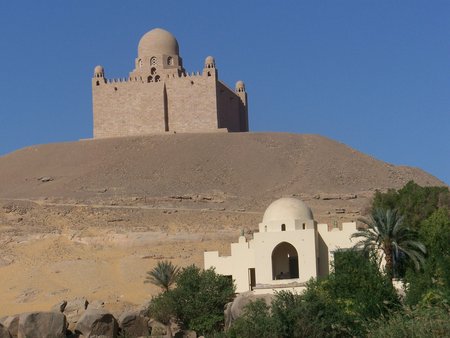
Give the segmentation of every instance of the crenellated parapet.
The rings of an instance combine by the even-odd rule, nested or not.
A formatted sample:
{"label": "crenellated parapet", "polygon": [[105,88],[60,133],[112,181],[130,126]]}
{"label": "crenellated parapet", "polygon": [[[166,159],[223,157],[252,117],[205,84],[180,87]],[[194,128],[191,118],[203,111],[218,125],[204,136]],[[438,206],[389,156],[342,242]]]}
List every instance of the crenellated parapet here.
{"label": "crenellated parapet", "polygon": [[138,47],[138,55],[135,61],[135,68],[130,72],[128,77],[118,78],[106,78],[103,66],[95,67],[92,82],[93,90],[94,138],[139,135],[164,132],[187,132],[225,130],[231,132],[248,131],[247,95],[242,81],[238,81],[234,90],[219,80],[215,60],[211,55],[205,58],[203,71],[189,72],[184,69],[180,55],[178,42],[173,35],[163,29],[154,29],[143,36]]}

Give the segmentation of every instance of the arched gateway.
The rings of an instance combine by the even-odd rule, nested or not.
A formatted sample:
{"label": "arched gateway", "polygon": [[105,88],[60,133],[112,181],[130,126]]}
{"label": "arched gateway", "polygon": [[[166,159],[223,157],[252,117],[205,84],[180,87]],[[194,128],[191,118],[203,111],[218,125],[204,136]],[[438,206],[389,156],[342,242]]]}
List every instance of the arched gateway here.
{"label": "arched gateway", "polygon": [[282,242],[275,247],[272,253],[272,270],[273,280],[290,279],[299,278],[299,274],[298,255],[297,251],[293,245],[287,242]]}
{"label": "arched gateway", "polygon": [[242,234],[239,238],[238,243],[231,243],[231,256],[220,257],[217,251],[204,252],[205,268],[215,267],[217,273],[231,276],[235,282],[237,292],[252,291],[257,294],[270,293],[281,290],[300,291],[305,289],[307,281],[318,276],[326,276],[329,272],[330,266],[333,260],[335,250],[353,247],[350,236],[357,230],[354,222],[344,223],[342,227],[336,228],[330,227],[326,224],[318,224],[314,219],[312,211],[303,201],[293,198],[281,198],[271,203],[266,210],[262,221],[259,225],[259,231],[253,233],[253,238],[248,239]]}

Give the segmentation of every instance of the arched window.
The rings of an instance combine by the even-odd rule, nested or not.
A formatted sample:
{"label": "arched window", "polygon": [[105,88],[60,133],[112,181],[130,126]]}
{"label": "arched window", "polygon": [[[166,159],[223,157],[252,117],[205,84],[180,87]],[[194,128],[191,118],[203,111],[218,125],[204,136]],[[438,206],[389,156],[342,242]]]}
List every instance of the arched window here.
{"label": "arched window", "polygon": [[150,65],[153,66],[157,65],[157,59],[156,57],[152,57],[150,60]]}
{"label": "arched window", "polygon": [[139,68],[142,68],[142,60],[140,59],[139,58],[138,63]]}
{"label": "arched window", "polygon": [[148,83],[153,82],[153,77],[151,76],[150,75],[147,79],[147,81]]}
{"label": "arched window", "polygon": [[172,57],[170,55],[167,59],[167,64],[169,65],[173,65],[174,63],[174,61]]}
{"label": "arched window", "polygon": [[155,82],[159,82],[160,80],[160,76],[158,75],[156,76],[155,77]]}
{"label": "arched window", "polygon": [[100,82],[98,81],[96,81],[96,85],[99,86],[100,84]]}
{"label": "arched window", "polygon": [[287,225],[283,224],[281,226],[281,231],[286,231],[286,226]]}
{"label": "arched window", "polygon": [[151,69],[151,74],[154,75],[156,74],[156,69],[157,68],[153,67]]}
{"label": "arched window", "polygon": [[272,266],[273,278],[274,280],[283,279],[288,279],[299,278],[299,274],[298,255],[297,251],[294,246],[287,242],[282,242],[275,247],[272,253]]}

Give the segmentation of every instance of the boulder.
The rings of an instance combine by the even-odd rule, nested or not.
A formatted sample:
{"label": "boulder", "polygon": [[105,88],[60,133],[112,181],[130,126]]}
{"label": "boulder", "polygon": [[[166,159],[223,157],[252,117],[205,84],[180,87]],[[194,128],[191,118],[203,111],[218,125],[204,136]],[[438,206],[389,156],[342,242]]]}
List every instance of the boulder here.
{"label": "boulder", "polygon": [[[71,300],[68,300],[63,312],[66,316],[67,320],[69,324],[69,329],[73,331],[79,319],[84,312],[87,308],[89,304],[88,300],[83,297],[75,298]],[[57,308],[65,302],[57,303],[53,308]]]}
{"label": "boulder", "polygon": [[105,304],[103,301],[99,300],[95,300],[90,303],[89,303],[87,307],[90,309],[102,309],[104,308],[104,304]]}
{"label": "boulder", "polygon": [[170,330],[170,326],[167,326],[157,321],[153,320],[150,321],[151,329],[151,337],[165,337],[171,333]]}
{"label": "boulder", "polygon": [[10,316],[6,317],[1,320],[1,324],[8,330],[12,337],[13,338],[17,338],[18,334],[19,319],[19,315],[13,315],[15,316]]}
{"label": "boulder", "polygon": [[1,324],[0,325],[0,338],[10,338],[12,337],[8,329]]}
{"label": "boulder", "polygon": [[240,294],[231,302],[226,305],[224,313],[225,317],[225,330],[229,329],[234,321],[235,320],[240,317],[246,305],[253,301],[255,301],[258,299],[262,299],[269,305],[270,305],[274,296],[271,294],[263,294],[257,295],[250,291],[251,292],[245,292]]}
{"label": "boulder", "polygon": [[75,334],[81,334],[87,337],[93,337],[102,336],[102,338],[116,338],[118,333],[118,325],[117,321],[112,314],[108,312],[103,309],[92,309],[88,308],[82,315],[79,319],[76,325],[75,330]]}
{"label": "boulder", "polygon": [[52,312],[59,312],[63,313],[67,305],[67,301],[64,300],[60,302],[59,303],[54,305],[51,309]]}
{"label": "boulder", "polygon": [[33,337],[48,338],[62,338],[66,337],[66,332],[67,324],[66,317],[62,313],[50,312],[33,312],[31,313],[24,313],[20,315],[18,326],[18,338],[29,338]]}
{"label": "boulder", "polygon": [[149,318],[144,316],[139,315],[139,312],[133,312],[129,311],[131,312],[126,312],[122,314],[119,318],[119,326],[124,334],[128,337],[132,337],[147,336],[150,334],[149,325]]}
{"label": "boulder", "polygon": [[175,334],[174,338],[197,338],[197,333],[194,331],[190,330],[187,330],[183,331],[179,331]]}

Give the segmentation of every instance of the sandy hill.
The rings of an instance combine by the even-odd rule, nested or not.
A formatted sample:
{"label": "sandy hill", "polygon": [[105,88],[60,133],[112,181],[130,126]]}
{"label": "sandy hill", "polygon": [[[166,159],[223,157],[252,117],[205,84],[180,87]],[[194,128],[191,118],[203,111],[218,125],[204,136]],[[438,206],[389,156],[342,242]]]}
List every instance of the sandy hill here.
{"label": "sandy hill", "polygon": [[180,265],[202,264],[203,250],[228,251],[230,241],[236,240],[241,228],[246,229],[248,237],[256,229],[264,211],[271,201],[282,196],[298,196],[311,206],[318,222],[338,222],[356,219],[363,214],[375,189],[399,188],[411,179],[422,185],[445,185],[441,181],[419,169],[395,166],[378,160],[322,136],[279,133],[209,133],[205,134],[179,134],[73,142],[28,147],[0,158],[0,300],[0,315],[38,309],[45,310],[58,301],[80,296],[103,300],[111,307],[140,303],[157,290],[143,283],[145,273],[160,259],[169,259]]}
{"label": "sandy hill", "polygon": [[[401,186],[413,178],[417,183],[425,185],[444,185],[438,179],[416,168],[394,166],[365,155],[342,144],[318,135],[300,135],[281,133],[212,133],[208,134],[182,134],[86,141],[43,145],[25,148],[0,158],[0,197],[17,198],[61,197],[85,200],[97,198],[101,193],[101,198],[138,196],[159,197],[221,193],[241,199],[262,199],[266,202],[280,195],[300,193],[308,194],[329,193],[354,193]],[[49,177],[53,181],[43,182],[39,179]]]}

